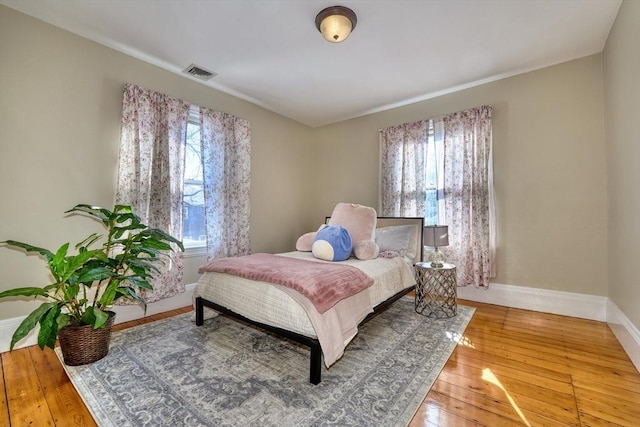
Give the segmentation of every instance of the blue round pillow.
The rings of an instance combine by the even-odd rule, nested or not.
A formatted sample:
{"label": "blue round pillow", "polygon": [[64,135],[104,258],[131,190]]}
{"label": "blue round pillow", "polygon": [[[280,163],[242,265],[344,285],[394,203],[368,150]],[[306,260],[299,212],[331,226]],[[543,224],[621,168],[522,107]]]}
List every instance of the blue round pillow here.
{"label": "blue round pillow", "polygon": [[326,226],[318,230],[312,246],[312,253],[316,258],[328,261],[342,261],[348,259],[352,252],[352,240],[347,230],[340,226]]}

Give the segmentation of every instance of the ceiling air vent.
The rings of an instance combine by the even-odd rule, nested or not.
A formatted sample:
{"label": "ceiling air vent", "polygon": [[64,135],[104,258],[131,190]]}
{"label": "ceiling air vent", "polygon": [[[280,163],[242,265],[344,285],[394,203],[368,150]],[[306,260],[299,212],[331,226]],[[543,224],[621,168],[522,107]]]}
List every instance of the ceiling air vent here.
{"label": "ceiling air vent", "polygon": [[192,63],[190,66],[183,70],[183,72],[201,80],[207,81],[214,77],[217,73],[212,72]]}

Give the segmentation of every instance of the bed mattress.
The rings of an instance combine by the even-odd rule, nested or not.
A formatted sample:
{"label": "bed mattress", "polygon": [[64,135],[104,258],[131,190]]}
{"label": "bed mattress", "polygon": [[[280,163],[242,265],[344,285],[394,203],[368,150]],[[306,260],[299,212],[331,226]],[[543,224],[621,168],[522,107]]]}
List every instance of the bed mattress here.
{"label": "bed mattress", "polygon": [[[201,276],[194,292],[194,298],[199,296],[236,312],[251,320],[280,328],[313,338],[317,337],[306,312],[303,307],[284,291],[281,286],[259,281],[250,280],[222,273],[208,272]],[[364,291],[368,294],[372,308],[403,290],[413,286],[415,282],[411,261],[402,257],[384,258],[380,257],[372,260],[364,260],[351,259],[340,262],[356,267],[374,279],[373,285]],[[327,262],[316,259],[310,252],[291,252],[278,255],[305,259],[316,262]],[[216,312],[205,307],[205,318],[215,316]]]}

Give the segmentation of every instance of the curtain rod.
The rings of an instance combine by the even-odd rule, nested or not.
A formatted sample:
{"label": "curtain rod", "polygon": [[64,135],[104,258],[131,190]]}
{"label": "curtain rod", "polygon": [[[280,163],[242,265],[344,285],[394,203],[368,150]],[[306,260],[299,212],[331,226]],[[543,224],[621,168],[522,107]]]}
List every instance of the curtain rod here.
{"label": "curtain rod", "polygon": [[[415,123],[413,122],[424,120],[436,120],[441,119],[450,114],[454,114],[455,112],[451,112],[453,113],[448,113],[433,117],[428,118],[426,119],[422,119],[416,120],[412,122],[406,122],[399,124]],[[490,107],[492,108],[494,106],[491,104],[484,104],[484,105],[473,107],[458,111],[457,112],[460,112],[473,109],[475,108]],[[378,132],[381,132],[385,129],[378,129]],[[399,126],[397,125],[390,125],[386,127],[388,127],[395,126]]]}

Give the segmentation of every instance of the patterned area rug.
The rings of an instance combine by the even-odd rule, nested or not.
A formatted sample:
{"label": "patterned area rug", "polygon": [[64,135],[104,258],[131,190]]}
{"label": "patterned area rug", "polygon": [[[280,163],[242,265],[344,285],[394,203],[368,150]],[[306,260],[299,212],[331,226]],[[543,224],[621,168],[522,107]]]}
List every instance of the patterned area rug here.
{"label": "patterned area rug", "polygon": [[222,316],[205,321],[203,327],[197,327],[186,314],[113,333],[109,356],[93,364],[75,367],[64,366],[68,375],[100,426],[306,426],[328,425],[349,426],[403,426],[408,424],[461,337],[474,312],[473,308],[459,306],[457,317],[441,320],[429,319],[414,312],[413,299],[403,298],[359,328],[360,332],[349,345],[343,357],[328,370],[323,364],[322,381],[317,387],[308,382],[309,352],[307,348]]}

